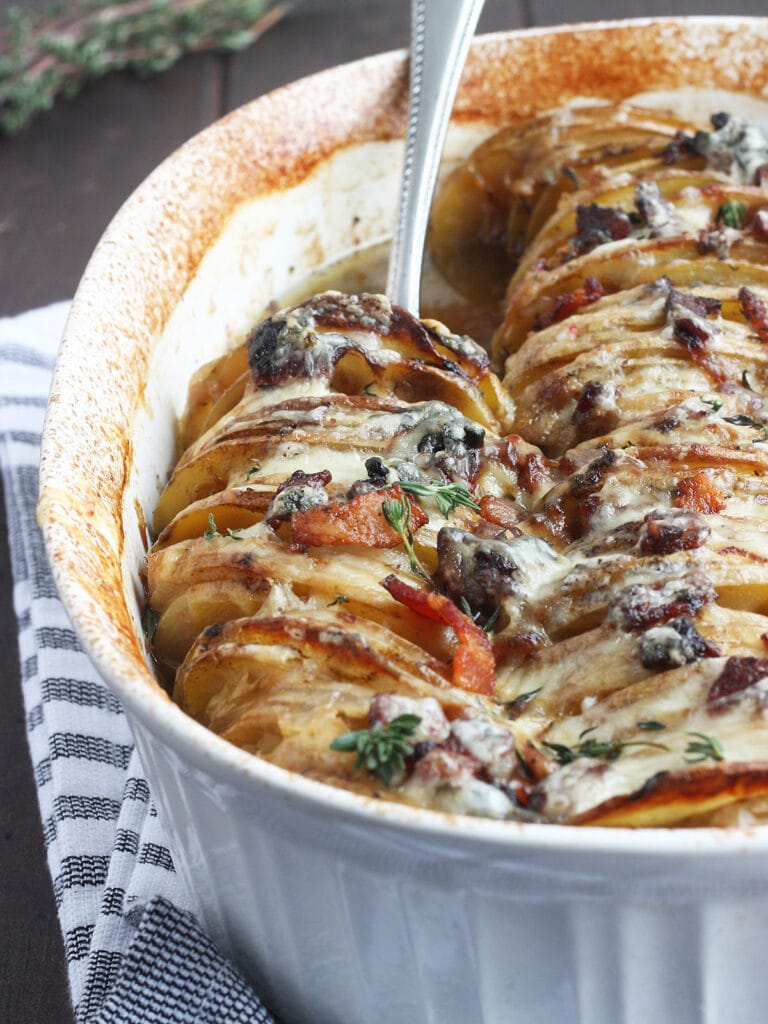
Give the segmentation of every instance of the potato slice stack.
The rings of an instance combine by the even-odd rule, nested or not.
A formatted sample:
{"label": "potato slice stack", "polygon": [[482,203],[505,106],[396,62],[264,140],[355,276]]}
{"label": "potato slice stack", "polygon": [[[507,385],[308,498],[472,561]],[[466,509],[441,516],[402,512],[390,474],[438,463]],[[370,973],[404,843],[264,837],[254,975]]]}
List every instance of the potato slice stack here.
{"label": "potato slice stack", "polygon": [[[596,107],[556,113],[491,139],[448,181],[437,216],[465,190],[467,207],[495,202],[507,218],[503,242],[514,265],[506,291],[506,314],[492,344],[514,406],[513,429],[546,455],[553,484],[516,525],[550,541],[563,566],[501,602],[508,623],[496,637],[498,676],[496,694],[515,708],[518,749],[526,727],[531,741],[524,755],[538,781],[529,805],[553,820],[635,825],[734,820],[763,801],[767,755],[762,689],[767,682],[768,538],[765,519],[768,428],[767,315],[768,145],[761,132],[719,113],[707,132],[628,107]],[[449,269],[458,288],[465,268],[471,294],[477,275],[456,256]],[[516,153],[501,171],[499,149]],[[437,238],[450,226],[437,221]],[[505,182],[505,194],[488,182]]]}
{"label": "potato slice stack", "polygon": [[488,139],[446,182],[433,210],[432,255],[447,277],[471,299],[484,301],[506,288],[506,311],[492,353],[505,366],[502,386],[479,346],[435,323],[417,321],[379,296],[322,295],[267,319],[238,349],[196,375],[181,432],[183,453],[159,502],[148,568],[148,601],[159,618],[152,648],[184,709],[224,737],[284,767],[360,792],[460,813],[577,824],[660,826],[754,822],[768,806],[768,278],[768,142],[752,128],[720,113],[705,132],[655,110],[593,105],[552,113]]}

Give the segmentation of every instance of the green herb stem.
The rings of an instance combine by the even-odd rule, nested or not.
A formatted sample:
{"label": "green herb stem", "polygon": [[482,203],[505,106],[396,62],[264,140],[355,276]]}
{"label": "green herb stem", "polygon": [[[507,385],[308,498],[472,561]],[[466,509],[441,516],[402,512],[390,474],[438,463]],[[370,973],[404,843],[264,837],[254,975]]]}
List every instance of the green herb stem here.
{"label": "green herb stem", "polygon": [[330,749],[340,752],[357,754],[355,766],[356,770],[364,769],[379,778],[384,785],[390,786],[396,776],[405,769],[405,758],[413,753],[414,749],[411,739],[421,719],[418,715],[404,714],[395,718],[386,725],[375,725],[371,728],[350,732],[336,738],[330,745]]}
{"label": "green herb stem", "polygon": [[405,495],[402,499],[383,500],[382,505],[382,513],[386,521],[400,537],[409,559],[411,568],[414,574],[431,583],[430,576],[424,568],[416,555],[414,547],[414,536],[410,526],[412,513],[411,503]]}
{"label": "green herb stem", "polygon": [[434,498],[441,516],[447,517],[456,507],[467,507],[478,512],[480,508],[464,483],[453,483],[445,484],[431,483],[427,484],[410,481],[400,481],[400,487],[405,491],[420,497]]}

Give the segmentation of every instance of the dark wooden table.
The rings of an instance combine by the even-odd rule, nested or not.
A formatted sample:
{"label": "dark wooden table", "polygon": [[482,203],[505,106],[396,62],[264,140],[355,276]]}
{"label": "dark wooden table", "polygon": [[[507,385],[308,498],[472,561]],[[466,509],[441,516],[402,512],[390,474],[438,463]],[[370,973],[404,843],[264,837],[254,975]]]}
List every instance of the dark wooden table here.
{"label": "dark wooden table", "polygon": [[[75,101],[62,103],[13,140],[0,140],[0,315],[8,315],[72,295],[89,254],[117,207],[159,161],[191,135],[231,109],[286,82],[328,66],[407,44],[409,0],[312,0],[290,13],[247,52],[232,56],[202,55],[185,59],[172,70],[150,81],[117,74],[93,85]],[[0,660],[4,690],[0,704],[0,1024],[67,1024],[72,1021],[61,940],[46,864],[26,741],[20,693],[4,507],[0,501]],[[763,1],[731,5],[703,0],[623,0],[611,6],[595,0],[488,0],[480,31],[571,21],[677,13],[765,13]],[[14,0],[23,7],[45,8],[50,0]],[[11,4],[0,0],[0,16]]]}

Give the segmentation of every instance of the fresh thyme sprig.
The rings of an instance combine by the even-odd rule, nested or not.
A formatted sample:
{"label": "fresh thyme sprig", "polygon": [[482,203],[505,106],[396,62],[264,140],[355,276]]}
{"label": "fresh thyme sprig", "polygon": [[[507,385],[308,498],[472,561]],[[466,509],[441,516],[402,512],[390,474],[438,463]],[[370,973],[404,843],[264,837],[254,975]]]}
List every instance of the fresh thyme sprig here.
{"label": "fresh thyme sprig", "polygon": [[244,528],[227,529],[224,535],[221,534],[217,527],[213,513],[209,513],[208,520],[208,527],[204,532],[203,536],[206,541],[210,541],[219,536],[224,536],[230,539],[237,540],[241,539],[241,535]]}
{"label": "fresh thyme sprig", "polygon": [[685,761],[692,764],[708,760],[723,761],[725,756],[721,742],[715,737],[699,732],[692,731],[685,734],[696,738],[689,741],[685,753]]}
{"label": "fresh thyme sprig", "polygon": [[376,775],[385,786],[390,786],[396,774],[402,772],[405,766],[405,758],[413,753],[414,747],[410,740],[421,720],[419,716],[412,714],[402,714],[383,726],[378,724],[368,729],[353,731],[338,737],[330,744],[331,750],[358,754],[355,765],[356,770],[364,768],[370,773]]}
{"label": "fresh thyme sprig", "polygon": [[419,561],[414,548],[414,536],[410,525],[411,521],[412,509],[409,499],[405,497],[391,500],[385,499],[382,503],[382,513],[386,521],[400,537],[409,559],[411,568],[414,574],[430,582],[430,576]]}
{"label": "fresh thyme sprig", "polygon": [[725,225],[734,229],[741,230],[746,223],[747,217],[747,210],[745,204],[732,198],[728,198],[719,208],[716,215],[716,223]]}
{"label": "fresh thyme sprig", "polygon": [[722,409],[723,403],[720,399],[708,399],[702,398],[701,400],[703,404],[710,406],[714,413]]}
{"label": "fresh thyme sprig", "polygon": [[592,737],[582,741],[573,747],[563,744],[542,741],[542,745],[551,752],[560,765],[567,765],[580,758],[591,758],[609,761],[617,760],[626,748],[634,746],[651,747],[667,751],[669,748],[663,744],[646,741],[626,741],[618,740],[602,741]]}
{"label": "fresh thyme sprig", "polygon": [[736,414],[738,415],[722,417],[724,421],[731,424],[741,426],[750,426],[760,431],[761,435],[752,441],[754,444],[768,442],[768,424],[754,419],[744,414]]}
{"label": "fresh thyme sprig", "polygon": [[400,481],[400,487],[405,491],[421,497],[433,497],[441,515],[447,517],[456,507],[466,507],[479,511],[480,507],[476,502],[466,486],[461,483],[440,484],[436,483],[427,484],[410,481]]}
{"label": "fresh thyme sprig", "polygon": [[87,82],[112,71],[128,69],[145,77],[168,69],[186,53],[215,49],[233,51],[247,47],[282,15],[284,8],[272,0],[76,0],[72,3],[59,3],[43,14],[9,8],[6,27],[0,31],[0,134],[16,134],[40,112],[51,107],[59,96],[74,97]]}

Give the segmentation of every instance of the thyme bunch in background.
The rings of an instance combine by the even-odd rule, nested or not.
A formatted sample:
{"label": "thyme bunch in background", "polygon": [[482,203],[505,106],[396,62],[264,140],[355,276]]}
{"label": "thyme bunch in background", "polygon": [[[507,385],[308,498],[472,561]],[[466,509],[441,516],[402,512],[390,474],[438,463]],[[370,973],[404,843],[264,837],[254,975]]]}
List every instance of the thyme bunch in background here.
{"label": "thyme bunch in background", "polygon": [[168,69],[185,54],[213,49],[235,52],[248,46],[282,15],[284,8],[274,0],[105,0],[80,0],[74,3],[60,4],[43,14],[12,8],[7,13],[7,25],[0,29],[0,134],[11,135],[21,130],[39,113],[51,107],[59,96],[73,97],[86,83],[113,70],[130,70],[145,77]]}

